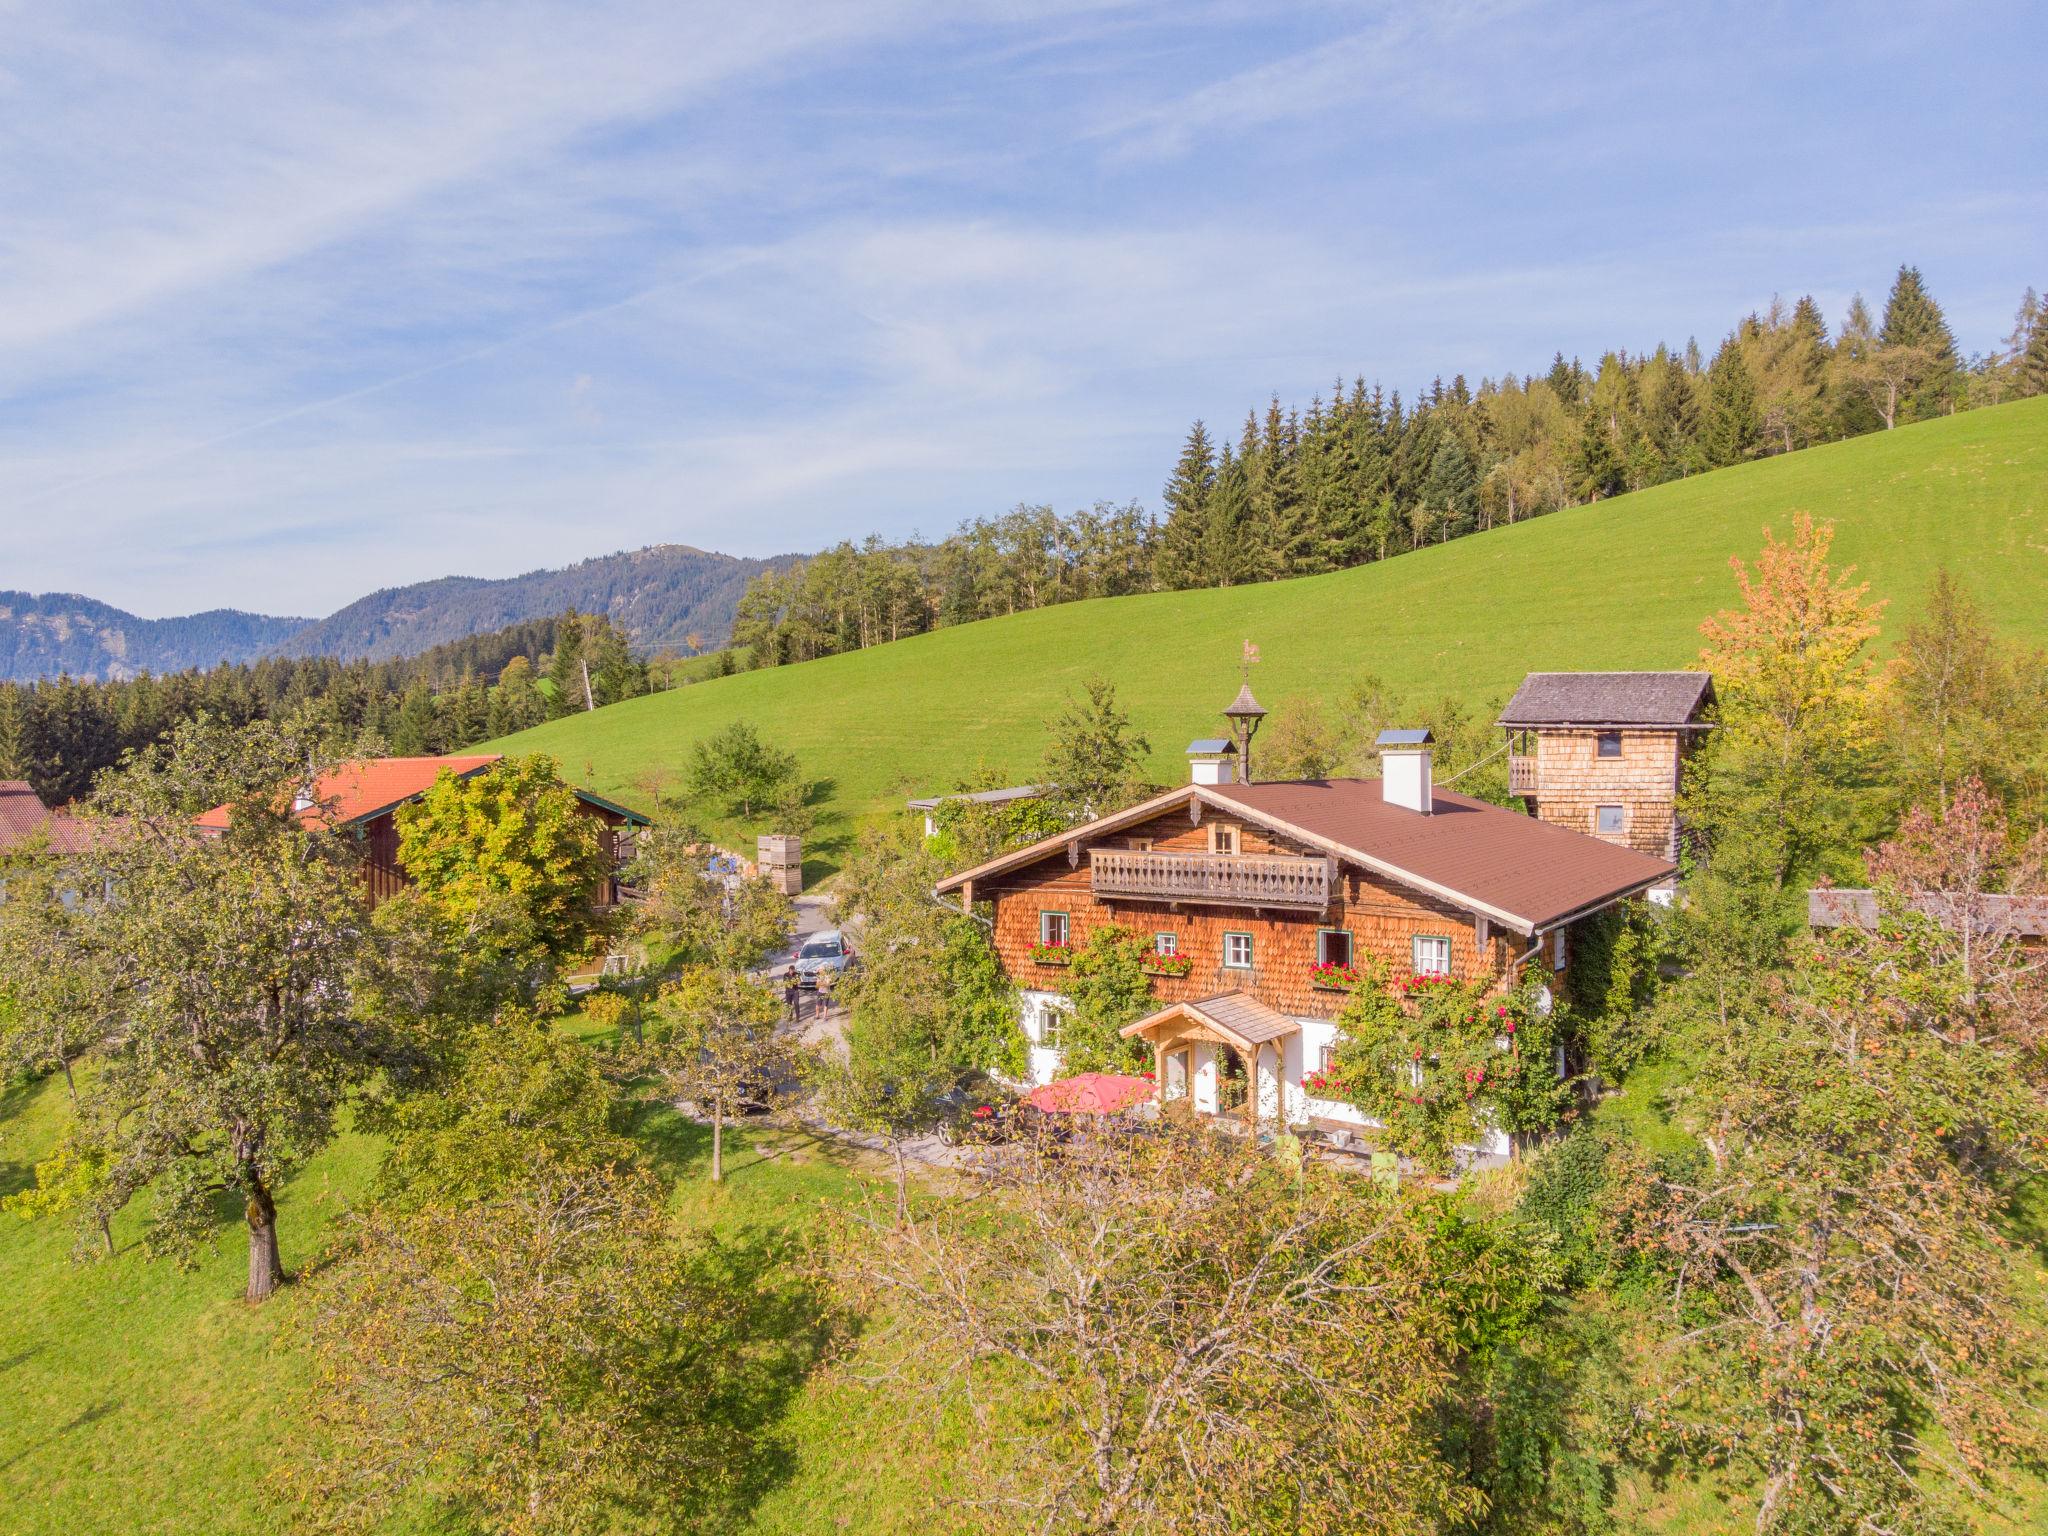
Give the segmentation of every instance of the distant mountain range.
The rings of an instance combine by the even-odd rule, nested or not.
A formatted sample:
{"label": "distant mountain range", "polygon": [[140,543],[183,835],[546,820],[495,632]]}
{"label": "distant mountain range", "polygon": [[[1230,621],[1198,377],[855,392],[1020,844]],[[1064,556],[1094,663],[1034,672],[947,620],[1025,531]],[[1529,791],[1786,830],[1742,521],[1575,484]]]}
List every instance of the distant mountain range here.
{"label": "distant mountain range", "polygon": [[450,577],[375,592],[322,619],[276,617],[225,609],[176,618],[145,619],[82,595],[0,591],[0,680],[27,681],[60,675],[106,679],[247,661],[273,654],[385,660],[571,608],[610,615],[644,652],[683,647],[693,634],[708,648],[728,639],[737,601],[754,575],[798,558],[743,559],[680,545],[659,545],[505,579]]}

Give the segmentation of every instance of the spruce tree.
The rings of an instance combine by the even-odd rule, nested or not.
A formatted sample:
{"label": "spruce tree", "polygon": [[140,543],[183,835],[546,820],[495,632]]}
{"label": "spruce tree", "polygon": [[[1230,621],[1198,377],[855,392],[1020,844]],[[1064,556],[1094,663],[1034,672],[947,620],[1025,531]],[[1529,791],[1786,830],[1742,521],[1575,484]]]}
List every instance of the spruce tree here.
{"label": "spruce tree", "polygon": [[1156,576],[1157,584],[1168,589],[1184,589],[1203,585],[1201,558],[1210,500],[1216,481],[1215,451],[1204,422],[1198,419],[1189,431],[1176,466],[1162,492],[1167,518],[1160,536]]}
{"label": "spruce tree", "polygon": [[1940,308],[1927,291],[1918,268],[1902,265],[1889,295],[1879,338],[1882,347],[1912,361],[1904,371],[1913,378],[1901,419],[1925,419],[1952,409],[1960,387],[1960,367],[1954,336]]}
{"label": "spruce tree", "polygon": [[1626,466],[1605,413],[1594,411],[1586,415],[1572,453],[1569,466],[1572,479],[1572,495],[1593,502],[1625,490]]}
{"label": "spruce tree", "polygon": [[1735,337],[1731,336],[1718,352],[1709,371],[1708,403],[1700,441],[1706,467],[1719,468],[1753,458],[1761,448],[1763,431],[1754,382]]}
{"label": "spruce tree", "polygon": [[1445,433],[1431,460],[1424,488],[1424,498],[1438,518],[1432,530],[1440,540],[1455,537],[1471,531],[1476,524],[1478,507],[1478,478],[1470,457],[1454,433]]}
{"label": "spruce tree", "polygon": [[2027,347],[2019,361],[2017,391],[2021,396],[2036,396],[2048,393],[2048,315],[2038,319],[2032,328]]}

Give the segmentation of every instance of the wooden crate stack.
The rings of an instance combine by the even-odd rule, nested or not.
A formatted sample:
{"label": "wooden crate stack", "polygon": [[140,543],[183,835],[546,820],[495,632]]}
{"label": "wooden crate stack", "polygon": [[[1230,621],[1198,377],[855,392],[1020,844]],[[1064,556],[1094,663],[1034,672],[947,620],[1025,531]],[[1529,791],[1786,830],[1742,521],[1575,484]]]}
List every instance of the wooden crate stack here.
{"label": "wooden crate stack", "polygon": [[760,836],[757,841],[757,862],[761,872],[779,893],[792,897],[799,895],[803,887],[801,860],[801,838],[792,835],[770,834]]}

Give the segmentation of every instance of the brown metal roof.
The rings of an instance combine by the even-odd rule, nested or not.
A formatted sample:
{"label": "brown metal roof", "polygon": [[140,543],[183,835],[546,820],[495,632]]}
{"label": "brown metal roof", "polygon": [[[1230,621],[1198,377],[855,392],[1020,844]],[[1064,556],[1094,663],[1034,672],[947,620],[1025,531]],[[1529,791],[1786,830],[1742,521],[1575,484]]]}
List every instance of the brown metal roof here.
{"label": "brown metal roof", "polygon": [[1676,872],[1672,863],[1444,789],[1433,792],[1433,813],[1426,816],[1385,801],[1377,778],[1215,786],[1210,792],[1283,829],[1307,834],[1338,854],[1530,932],[1591,907],[1648,888]]}
{"label": "brown metal roof", "polygon": [[46,807],[27,782],[19,780],[0,780],[0,854],[26,846],[40,835],[49,849],[59,852],[78,852],[89,846],[92,840],[92,829],[72,816],[53,811]]}
{"label": "brown metal roof", "polygon": [[1124,1038],[1142,1034],[1176,1017],[1190,1015],[1235,1043],[1250,1048],[1299,1033],[1300,1023],[1241,990],[1191,1001],[1174,1003],[1119,1030]]}
{"label": "brown metal roof", "polygon": [[1185,786],[951,876],[936,887],[942,893],[1034,863],[1075,842],[1097,838],[1193,799],[1242,814],[1345,860],[1526,933],[1657,884],[1675,873],[1674,864],[1469,797],[1437,789],[1431,816],[1384,803],[1379,779],[1342,779],[1242,785]]}
{"label": "brown metal roof", "polygon": [[[1952,922],[1963,904],[1975,904],[1977,908],[1977,923],[2022,938],[2048,937],[2048,896],[2017,896],[1994,893],[1954,896],[1929,892],[1911,901],[1912,907],[1939,922]],[[1877,926],[1881,910],[1877,891],[1869,889],[1843,888],[1819,888],[1809,892],[1809,926],[1824,928],[1852,926],[1871,930]]]}
{"label": "brown metal roof", "polygon": [[1703,671],[1675,672],[1538,672],[1529,674],[1499,717],[1499,725],[1516,728],[1550,725],[1577,726],[1698,727],[1700,713],[1713,699],[1711,676]]}

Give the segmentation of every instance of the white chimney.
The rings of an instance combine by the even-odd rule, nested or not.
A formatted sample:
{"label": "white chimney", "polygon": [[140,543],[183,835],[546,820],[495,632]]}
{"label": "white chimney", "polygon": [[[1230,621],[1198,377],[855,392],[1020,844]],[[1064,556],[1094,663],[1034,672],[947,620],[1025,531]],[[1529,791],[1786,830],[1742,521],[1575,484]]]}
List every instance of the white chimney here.
{"label": "white chimney", "polygon": [[1433,802],[1431,733],[1427,729],[1385,730],[1376,738],[1382,764],[1382,790],[1385,803],[1427,815],[1432,813]]}
{"label": "white chimney", "polygon": [[1187,749],[1191,767],[1191,782],[1200,785],[1227,785],[1234,782],[1238,746],[1226,737],[1193,740]]}

